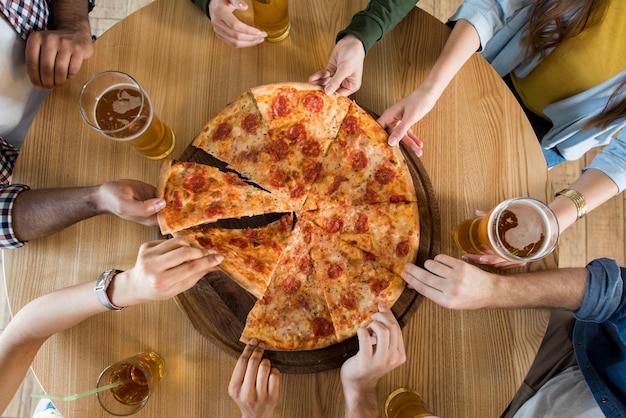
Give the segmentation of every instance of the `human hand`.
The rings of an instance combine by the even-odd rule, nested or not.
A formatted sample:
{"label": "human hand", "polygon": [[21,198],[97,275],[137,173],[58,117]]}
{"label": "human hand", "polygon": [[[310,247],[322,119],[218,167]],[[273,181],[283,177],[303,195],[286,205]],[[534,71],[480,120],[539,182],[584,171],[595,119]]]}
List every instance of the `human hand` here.
{"label": "human hand", "polygon": [[93,45],[88,25],[86,30],[62,29],[46,31],[39,31],[31,33],[26,41],[25,60],[27,73],[33,85],[37,88],[50,89],[61,86],[78,74],[84,60],[89,59],[93,53]]}
{"label": "human hand", "polygon": [[280,373],[278,369],[272,368],[269,359],[263,359],[264,343],[252,339],[245,347],[235,366],[228,388],[228,394],[235,401],[242,413],[243,418],[265,418],[272,417],[278,400],[279,392]]}
{"label": "human hand", "polygon": [[419,158],[422,154],[423,143],[410,129],[413,125],[423,118],[434,106],[438,99],[439,95],[429,92],[428,88],[422,85],[420,87],[407,96],[384,111],[378,119],[379,124],[389,132],[389,145],[394,146],[398,145],[400,141],[404,141],[406,145],[414,151]]}
{"label": "human hand", "polygon": [[246,2],[242,0],[212,0],[209,4],[209,14],[214,31],[216,35],[227,43],[238,48],[253,46],[262,43],[268,34],[242,22],[232,13],[236,10],[247,10],[248,6]]}
{"label": "human hand", "polygon": [[365,328],[360,328],[357,332],[359,344],[359,350],[356,355],[345,361],[341,368],[340,375],[347,403],[354,393],[375,389],[377,383],[380,378],[406,361],[405,349],[400,327],[392,312],[382,302],[379,307],[379,312],[372,315],[372,322]]}
{"label": "human hand", "polygon": [[336,93],[342,95],[347,96],[357,91],[361,87],[363,68],[363,63],[365,56],[365,52],[363,44],[359,39],[352,35],[347,35],[338,41],[333,50],[326,68],[311,75],[307,81],[312,84],[323,86],[326,93],[331,94]]}
{"label": "human hand", "polygon": [[163,300],[168,299],[192,287],[210,271],[215,270],[218,264],[223,260],[223,256],[217,255],[214,251],[194,248],[180,237],[167,240],[157,240],[142,244],[140,248],[135,266],[131,269],[119,274],[111,283],[109,293],[111,301],[118,306],[128,306],[148,301]]}
{"label": "human hand", "polygon": [[425,270],[412,264],[406,264],[402,276],[408,286],[438,304],[449,309],[477,309],[489,307],[497,293],[498,275],[484,271],[477,267],[455,258],[444,254],[439,254],[432,260],[427,260],[424,264]]}
{"label": "human hand", "polygon": [[155,226],[158,224],[156,216],[157,212],[164,208],[166,204],[165,200],[155,197],[156,191],[155,187],[142,181],[125,179],[105,183],[98,187],[94,199],[97,211],[100,213],[107,213],[115,215],[123,219],[149,226]]}

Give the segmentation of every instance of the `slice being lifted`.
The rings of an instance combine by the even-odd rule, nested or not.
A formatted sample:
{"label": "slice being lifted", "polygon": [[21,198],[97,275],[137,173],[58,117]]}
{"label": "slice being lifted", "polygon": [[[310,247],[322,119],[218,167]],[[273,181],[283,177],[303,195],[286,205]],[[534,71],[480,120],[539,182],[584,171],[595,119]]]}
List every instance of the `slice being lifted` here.
{"label": "slice being lifted", "polygon": [[293,210],[291,202],[279,198],[244,181],[235,173],[223,172],[214,167],[190,162],[167,161],[163,164],[157,187],[157,196],[166,199],[166,206],[157,216],[162,234],[167,234],[201,224],[214,222],[221,219],[247,217],[267,213],[287,213]]}
{"label": "slice being lifted", "polygon": [[242,287],[258,299],[262,297],[265,292],[269,281],[280,258],[292,229],[293,221],[293,215],[285,215],[278,220],[260,228],[234,229],[213,228],[206,226],[198,226],[176,232],[172,235],[182,237],[196,247],[215,250],[219,254],[224,256],[224,260],[220,263],[219,268],[227,274]]}

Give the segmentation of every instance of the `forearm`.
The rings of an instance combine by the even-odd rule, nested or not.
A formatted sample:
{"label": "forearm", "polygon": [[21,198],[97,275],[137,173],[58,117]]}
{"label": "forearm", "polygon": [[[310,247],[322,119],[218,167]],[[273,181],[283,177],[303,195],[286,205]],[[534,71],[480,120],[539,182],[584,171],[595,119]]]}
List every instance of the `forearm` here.
{"label": "forearm", "polygon": [[[589,212],[615,196],[618,192],[618,187],[607,175],[596,169],[588,169],[573,183],[567,188],[577,191],[582,194],[585,200]],[[555,197],[549,205],[556,215],[559,222],[560,231],[563,231],[577,221],[577,209],[572,200],[565,196],[560,195]]]}
{"label": "forearm", "polygon": [[492,292],[485,307],[490,308],[538,308],[559,309],[575,311],[581,306],[585,293],[588,277],[588,270],[584,268],[567,268],[534,272],[503,276],[495,276],[495,281]]}
{"label": "forearm", "polygon": [[88,14],[88,0],[51,0],[49,3],[52,19],[52,28],[58,30],[71,30],[85,33],[91,35],[91,31]]}
{"label": "forearm", "polygon": [[[94,286],[93,281],[57,291],[43,296],[32,301],[19,311],[0,335],[0,411],[4,411],[22,381],[41,345],[51,336],[55,333],[71,327],[85,319],[106,310],[98,300],[93,290]],[[67,304],[71,300],[71,307]]]}
{"label": "forearm", "polygon": [[343,386],[345,406],[345,418],[377,418],[379,415],[377,400],[376,387],[370,385],[361,387],[344,383]]}
{"label": "forearm", "polygon": [[98,191],[98,186],[90,187],[55,189],[26,190],[20,193],[15,200],[12,213],[13,228],[15,236],[22,241],[27,241],[47,236],[57,232],[77,222],[101,213],[96,202],[96,195]]}
{"label": "forearm", "polygon": [[476,30],[467,20],[459,20],[452,31],[439,57],[435,63],[429,74],[422,84],[423,87],[438,97],[440,96],[451,81],[461,68],[480,47],[480,40]]}

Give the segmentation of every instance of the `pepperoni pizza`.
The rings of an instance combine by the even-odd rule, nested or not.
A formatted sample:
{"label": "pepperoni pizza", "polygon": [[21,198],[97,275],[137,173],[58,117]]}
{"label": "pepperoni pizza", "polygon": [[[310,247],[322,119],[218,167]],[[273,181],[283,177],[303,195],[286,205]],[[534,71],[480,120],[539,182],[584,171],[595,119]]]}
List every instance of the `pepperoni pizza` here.
{"label": "pepperoni pizza", "polygon": [[[240,341],[261,340],[271,350],[306,350],[322,348],[354,336],[358,328],[368,324],[380,301],[392,306],[405,288],[400,274],[406,262],[415,262],[419,240],[419,213],[411,175],[400,149],[387,146],[387,134],[366,111],[345,97],[325,94],[322,88],[304,83],[286,83],[254,87],[218,113],[203,129],[192,144],[226,164],[226,173],[198,163],[166,162],[159,180],[158,193],[168,201],[159,218],[162,232],[184,237],[194,246],[216,250],[225,257],[220,268],[258,300],[247,317]],[[284,213],[279,220],[257,228],[230,229],[216,228],[210,224],[216,219]]]}

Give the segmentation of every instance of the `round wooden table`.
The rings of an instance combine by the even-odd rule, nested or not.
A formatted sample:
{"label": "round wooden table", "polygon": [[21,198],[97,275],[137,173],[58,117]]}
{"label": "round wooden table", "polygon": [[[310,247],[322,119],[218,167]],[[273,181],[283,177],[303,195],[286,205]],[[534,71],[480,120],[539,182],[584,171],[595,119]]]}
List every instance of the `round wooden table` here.
{"label": "round wooden table", "polygon": [[[150,94],[156,112],[175,131],[177,142],[173,156],[180,155],[206,122],[228,103],[252,86],[285,81],[305,81],[311,73],[325,67],[337,31],[344,27],[354,13],[364,7],[367,1],[341,2],[329,1],[291,1],[292,32],[285,41],[236,50],[216,38],[207,17],[188,0],[158,0],[119,23],[95,42],[95,53],[72,82],[50,94],[30,129],[12,179],[35,188],[82,186],[119,178],[134,178],[155,184],[161,163],[144,159],[125,145],[98,136],[81,120],[77,106],[78,93],[85,80],[96,72],[114,69],[131,73]],[[506,85],[480,56],[474,56],[453,81],[433,110],[413,129],[425,143],[423,162],[432,182],[441,215],[441,251],[459,256],[451,238],[451,228],[478,208],[487,209],[508,197],[529,196],[547,200],[548,186],[546,166],[532,129]],[[108,364],[139,351],[156,350],[166,359],[167,375],[138,417],[235,417],[241,414],[226,392],[236,359],[197,331],[172,299],[102,314],[51,338],[40,351],[32,367],[47,392],[53,394],[73,394],[93,387],[100,371]],[[403,330],[408,358],[406,364],[381,379],[377,390],[380,409],[387,394],[398,386],[417,388],[435,413],[444,417],[495,417],[502,411],[526,375],[543,335],[549,313],[539,310],[489,310],[466,312],[449,311],[425,299]],[[107,215],[81,222],[56,235],[27,244],[24,248],[4,253],[9,302],[13,313],[37,296],[62,287],[96,279],[105,268],[131,268],[141,243],[160,237],[157,229],[140,226]],[[362,89],[353,97],[360,105],[379,113],[412,91],[425,77],[443,46],[450,29],[418,8],[367,55]],[[311,374],[287,374],[282,376],[278,417],[340,417],[344,413],[338,369]],[[65,418],[105,416],[94,396],[57,405]],[[556,266],[556,255],[530,266],[537,269]]]}

